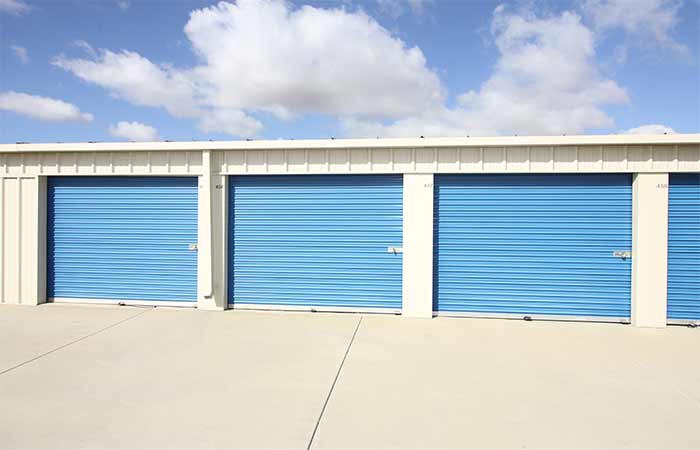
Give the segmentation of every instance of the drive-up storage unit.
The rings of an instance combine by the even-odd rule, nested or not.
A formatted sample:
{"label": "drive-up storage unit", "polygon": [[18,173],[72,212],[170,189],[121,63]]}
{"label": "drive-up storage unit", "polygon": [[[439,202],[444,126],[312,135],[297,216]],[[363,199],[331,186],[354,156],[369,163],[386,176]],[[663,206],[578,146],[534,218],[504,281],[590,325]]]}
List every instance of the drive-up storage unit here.
{"label": "drive-up storage unit", "polygon": [[233,306],[275,306],[279,308],[345,308],[360,310],[380,308],[401,311],[402,265],[400,250],[402,243],[402,177],[394,175],[293,176],[240,176],[231,178],[229,197],[229,303]]}
{"label": "drive-up storage unit", "polygon": [[197,178],[149,177],[50,177],[48,183],[48,255],[48,298],[56,300],[67,300],[191,302],[197,301],[197,260],[194,246],[197,241]]}
{"label": "drive-up storage unit", "polygon": [[668,316],[670,320],[693,321],[700,321],[700,174],[671,174],[669,186],[668,273]]}
{"label": "drive-up storage unit", "polygon": [[632,221],[632,199],[631,176],[627,174],[575,175],[441,175],[436,178],[436,311],[475,314],[533,316],[540,315],[600,317],[629,319],[630,312]]}
{"label": "drive-up storage unit", "polygon": [[662,327],[675,322],[700,322],[698,176],[700,172],[700,134],[541,136],[174,142],[0,144],[0,303],[39,304],[48,301],[194,306],[209,310],[245,308],[385,312],[427,318],[437,315],[456,315],[630,322],[634,326]]}

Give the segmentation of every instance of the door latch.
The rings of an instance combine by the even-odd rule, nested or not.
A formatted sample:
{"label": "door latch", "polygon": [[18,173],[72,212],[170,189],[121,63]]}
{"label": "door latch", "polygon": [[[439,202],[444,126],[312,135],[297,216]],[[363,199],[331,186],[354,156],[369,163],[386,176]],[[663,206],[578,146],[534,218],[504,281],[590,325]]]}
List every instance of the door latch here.
{"label": "door latch", "polygon": [[402,247],[394,246],[388,246],[387,248],[387,252],[395,254],[402,253],[403,253],[403,249]]}
{"label": "door latch", "polygon": [[626,259],[631,258],[633,252],[629,251],[615,250],[617,251],[613,251],[613,257],[621,258],[622,259]]}
{"label": "door latch", "polygon": [[193,244],[189,244],[189,250],[192,251],[197,251],[198,249],[198,244],[194,243]]}

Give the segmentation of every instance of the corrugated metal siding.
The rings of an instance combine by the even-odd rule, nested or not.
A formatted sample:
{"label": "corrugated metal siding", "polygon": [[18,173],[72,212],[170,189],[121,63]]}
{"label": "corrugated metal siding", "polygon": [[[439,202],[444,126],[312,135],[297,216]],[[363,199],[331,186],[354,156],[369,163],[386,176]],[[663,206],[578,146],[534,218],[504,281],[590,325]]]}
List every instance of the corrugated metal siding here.
{"label": "corrugated metal siding", "polygon": [[697,144],[687,145],[574,145],[532,146],[526,145],[417,148],[405,147],[385,148],[269,149],[213,151],[213,166],[215,172],[231,175],[285,174],[331,174],[449,173],[574,173],[579,172],[590,173],[605,172],[626,173],[637,172],[700,171],[700,148]]}
{"label": "corrugated metal siding", "polygon": [[48,186],[48,298],[73,298],[118,300],[197,301],[197,252],[189,250],[189,244],[197,242],[197,178],[149,177],[51,177]]}
{"label": "corrugated metal siding", "polygon": [[679,320],[700,320],[700,174],[671,174],[669,192],[668,270],[668,318]]}
{"label": "corrugated metal siding", "polygon": [[631,178],[630,174],[609,175],[448,175],[436,177],[435,199],[436,223],[435,231],[436,263],[436,310],[443,311],[504,314],[625,317],[630,316],[631,261],[612,257],[614,250],[631,250],[632,224],[632,201]]}
{"label": "corrugated metal siding", "polygon": [[39,182],[36,178],[21,178],[0,178],[0,303],[19,304],[36,304],[41,300],[38,290],[38,282],[41,276],[38,272],[39,242],[39,227],[37,210]]}
{"label": "corrugated metal siding", "polygon": [[402,254],[387,253],[387,246],[402,246],[402,176],[250,176],[245,177],[231,177],[229,199],[229,303],[268,305],[399,309],[401,305],[402,285]]}

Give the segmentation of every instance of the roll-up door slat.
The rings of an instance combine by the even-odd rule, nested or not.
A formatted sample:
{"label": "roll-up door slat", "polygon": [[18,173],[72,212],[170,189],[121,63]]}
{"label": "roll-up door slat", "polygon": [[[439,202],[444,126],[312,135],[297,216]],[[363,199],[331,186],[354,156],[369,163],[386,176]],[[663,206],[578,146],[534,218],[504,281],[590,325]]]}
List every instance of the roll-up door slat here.
{"label": "roll-up door slat", "polygon": [[675,173],[670,175],[669,198],[668,265],[668,318],[674,320],[688,320],[695,321],[700,320],[700,174],[695,173],[687,174]]}
{"label": "roll-up door slat", "polygon": [[378,308],[401,309],[402,255],[387,252],[387,246],[402,246],[402,176],[342,176],[250,176],[230,178],[229,209],[229,303],[279,306],[310,307]]}
{"label": "roll-up door slat", "polygon": [[435,192],[435,309],[442,312],[603,317],[627,318],[630,314],[630,293],[631,261],[613,257],[613,250],[631,250],[631,176],[627,174],[600,175],[436,175]]}
{"label": "roll-up door slat", "polygon": [[47,294],[50,298],[195,302],[197,297],[197,253],[188,247],[197,242],[197,179],[168,177],[51,177],[48,184],[48,240],[47,255],[48,265]]}

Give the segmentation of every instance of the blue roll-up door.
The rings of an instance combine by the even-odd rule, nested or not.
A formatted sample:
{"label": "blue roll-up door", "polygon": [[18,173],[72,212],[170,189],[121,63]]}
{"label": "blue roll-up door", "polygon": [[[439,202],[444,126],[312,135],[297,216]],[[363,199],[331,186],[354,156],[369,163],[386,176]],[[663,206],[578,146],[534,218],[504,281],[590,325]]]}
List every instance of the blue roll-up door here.
{"label": "blue roll-up door", "polygon": [[668,265],[668,318],[674,320],[688,320],[695,321],[700,320],[700,174],[696,173],[688,174],[676,173],[670,175],[669,198]]}
{"label": "blue roll-up door", "polygon": [[454,312],[479,315],[568,316],[626,318],[630,317],[631,260],[614,257],[613,251],[631,251],[632,219],[631,175],[627,174],[566,175],[448,175],[436,177],[435,276],[436,310],[443,312]]}
{"label": "blue roll-up door", "polygon": [[372,308],[400,309],[402,286],[402,254],[388,252],[389,246],[402,247],[402,176],[353,175],[294,176],[243,176],[230,178],[229,201],[229,303],[233,305],[265,305],[269,307],[314,307],[363,309]]}
{"label": "blue roll-up door", "polygon": [[151,177],[51,177],[48,183],[48,249],[47,297],[57,300],[64,299],[195,302],[197,297],[197,254],[188,247],[197,242],[197,178]]}

